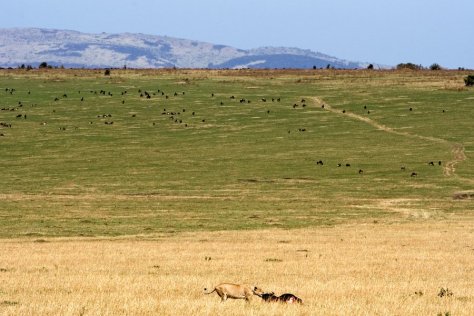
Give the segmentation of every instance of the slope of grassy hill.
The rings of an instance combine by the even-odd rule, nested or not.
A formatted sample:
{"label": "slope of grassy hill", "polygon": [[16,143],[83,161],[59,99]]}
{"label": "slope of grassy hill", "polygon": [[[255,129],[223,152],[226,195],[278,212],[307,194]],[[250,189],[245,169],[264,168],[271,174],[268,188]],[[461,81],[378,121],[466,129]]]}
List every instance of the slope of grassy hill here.
{"label": "slope of grassy hill", "polygon": [[83,70],[3,70],[0,74],[0,147],[2,151],[0,186],[0,237],[45,236],[93,236],[146,234],[181,231],[266,228],[272,227],[291,228],[355,221],[397,221],[462,216],[473,209],[472,200],[453,200],[454,193],[473,189],[474,163],[471,157],[474,149],[472,126],[474,90],[463,87],[464,72],[447,71],[405,72],[385,71],[279,71],[113,70],[111,76],[104,76],[103,71]]}

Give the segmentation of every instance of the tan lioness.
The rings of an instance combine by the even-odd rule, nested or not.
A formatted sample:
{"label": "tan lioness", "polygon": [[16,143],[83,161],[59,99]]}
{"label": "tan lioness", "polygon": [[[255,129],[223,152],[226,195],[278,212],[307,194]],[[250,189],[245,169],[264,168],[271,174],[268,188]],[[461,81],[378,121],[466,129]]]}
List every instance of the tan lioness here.
{"label": "tan lioness", "polygon": [[222,283],[214,287],[213,291],[208,292],[207,288],[204,288],[204,294],[210,294],[215,291],[220,297],[222,302],[226,301],[227,298],[238,299],[245,299],[248,303],[253,295],[261,296],[264,292],[256,286],[245,285],[226,283]]}

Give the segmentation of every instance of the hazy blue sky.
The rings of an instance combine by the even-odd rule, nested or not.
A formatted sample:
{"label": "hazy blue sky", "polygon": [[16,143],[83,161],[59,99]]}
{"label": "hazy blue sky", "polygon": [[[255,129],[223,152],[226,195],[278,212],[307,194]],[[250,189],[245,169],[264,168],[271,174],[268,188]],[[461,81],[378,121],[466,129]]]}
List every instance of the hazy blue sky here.
{"label": "hazy blue sky", "polygon": [[39,27],[74,30],[93,33],[108,32],[136,32],[206,41],[216,44],[225,44],[244,49],[262,46],[286,46],[310,49],[345,59],[395,65],[401,62],[411,62],[428,66],[436,62],[446,67],[455,68],[459,67],[474,68],[474,0],[275,0],[61,0],[1,0],[0,28],[21,27]]}

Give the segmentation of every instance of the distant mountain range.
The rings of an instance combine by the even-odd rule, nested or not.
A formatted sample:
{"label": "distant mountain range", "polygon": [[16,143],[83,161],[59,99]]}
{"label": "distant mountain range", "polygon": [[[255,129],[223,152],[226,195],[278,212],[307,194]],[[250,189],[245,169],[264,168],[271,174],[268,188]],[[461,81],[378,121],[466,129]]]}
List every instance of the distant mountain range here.
{"label": "distant mountain range", "polygon": [[191,68],[324,68],[328,66],[336,68],[366,68],[368,63],[343,60],[317,52],[297,48],[275,47],[266,47],[248,50],[239,49],[234,47],[172,37],[130,33],[112,34],[105,33],[91,34],[74,31],[33,28],[14,28],[10,29],[0,29],[0,67],[17,67],[23,64],[36,67],[43,62],[56,66],[63,66],[67,68],[121,68],[125,66],[131,68],[159,68],[168,67]]}

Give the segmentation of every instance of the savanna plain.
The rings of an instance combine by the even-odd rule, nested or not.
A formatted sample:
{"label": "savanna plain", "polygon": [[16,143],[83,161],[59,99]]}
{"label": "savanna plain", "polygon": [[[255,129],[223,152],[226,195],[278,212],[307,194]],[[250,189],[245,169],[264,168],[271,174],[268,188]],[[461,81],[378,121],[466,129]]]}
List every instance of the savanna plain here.
{"label": "savanna plain", "polygon": [[[108,76],[101,70],[34,69],[28,70],[0,69],[0,315],[474,315],[474,160],[474,89],[463,86],[467,71],[271,70],[114,70]],[[303,305],[266,303],[256,296],[249,302],[230,299],[222,303],[216,293],[205,295],[203,290],[223,282],[252,284],[275,294],[292,293],[303,299]]]}

